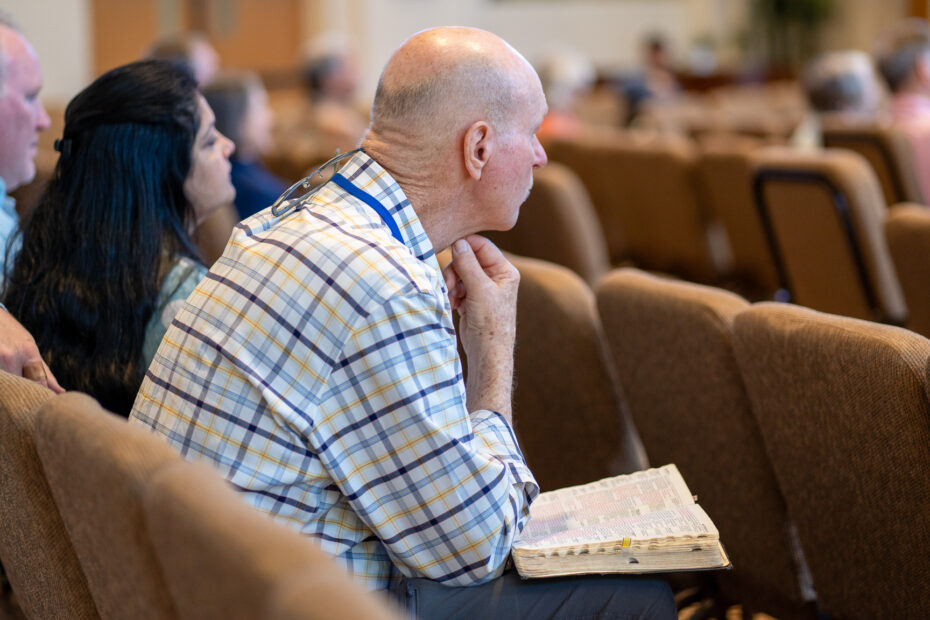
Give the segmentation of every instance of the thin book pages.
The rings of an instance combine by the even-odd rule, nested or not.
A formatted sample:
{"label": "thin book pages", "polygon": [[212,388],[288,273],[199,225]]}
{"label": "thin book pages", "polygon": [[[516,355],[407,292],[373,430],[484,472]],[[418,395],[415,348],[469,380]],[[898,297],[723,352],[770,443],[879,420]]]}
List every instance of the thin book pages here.
{"label": "thin book pages", "polygon": [[729,567],[729,561],[719,541],[719,532],[703,509],[697,505],[675,465],[670,465],[541,494],[532,505],[530,521],[513,545],[513,558],[521,577],[535,577],[590,573],[639,573]]}

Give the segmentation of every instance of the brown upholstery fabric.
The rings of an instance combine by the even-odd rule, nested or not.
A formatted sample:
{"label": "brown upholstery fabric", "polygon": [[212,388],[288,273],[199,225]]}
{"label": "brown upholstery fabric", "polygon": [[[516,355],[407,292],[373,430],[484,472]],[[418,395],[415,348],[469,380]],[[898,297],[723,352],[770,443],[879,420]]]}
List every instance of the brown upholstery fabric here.
{"label": "brown upholstery fabric", "polygon": [[603,174],[601,168],[594,163],[599,155],[602,143],[622,140],[623,134],[617,131],[605,131],[606,137],[600,137],[589,135],[573,140],[554,139],[546,141],[544,145],[550,163],[555,162],[563,164],[576,173],[586,189],[601,225],[607,245],[610,262],[624,261],[628,253],[622,225],[614,213],[612,206],[615,199],[611,179]]}
{"label": "brown upholstery fabric", "polygon": [[810,309],[781,304],[760,304],[737,315],[734,325],[734,349],[767,451],[806,556],[822,610],[837,618],[926,618],[930,587],[930,486],[927,478],[930,467],[930,408],[927,371],[930,366],[930,340],[903,329],[816,312]]}
{"label": "brown upholstery fabric", "polygon": [[652,137],[607,134],[568,143],[552,142],[550,150],[552,159],[563,162],[579,174],[587,187],[605,232],[612,264],[630,259],[643,268],[679,274],[698,281],[712,281],[718,277],[718,269],[710,252],[705,220],[698,197],[695,167],[696,156],[695,147],[689,140],[675,137]]}
{"label": "brown upholstery fabric", "polygon": [[785,505],[764,451],[732,350],[731,329],[734,317],[749,306],[744,299],[724,290],[659,278],[630,268],[609,273],[597,290],[598,307],[632,415],[652,465],[675,463],[701,504],[714,521],[735,568],[719,577],[728,594],[755,610],[763,610],[778,617],[803,617],[807,614],[788,540],[788,522]]}
{"label": "brown upholstery fabric", "polygon": [[604,477],[642,469],[645,463],[636,433],[629,421],[604,342],[592,292],[576,275],[563,267],[531,259],[512,257],[513,263],[520,270],[515,367],[514,419],[516,432],[528,464],[544,491],[593,481]]}
{"label": "brown upholstery fabric", "polygon": [[892,207],[888,212],[885,223],[885,233],[889,249],[908,309],[906,327],[930,338],[930,210],[923,206],[912,204],[903,204]]}
{"label": "brown upholstery fabric", "polygon": [[178,462],[161,469],[146,485],[144,506],[147,528],[181,618],[247,620],[258,618],[305,619],[352,618],[397,619],[386,599],[364,591],[308,538],[272,520],[266,515],[247,505],[219,474],[206,465]]}
{"label": "brown upholstery fabric", "polygon": [[859,318],[902,323],[906,316],[906,308],[882,231],[886,207],[874,174],[864,159],[856,153],[840,149],[826,149],[817,153],[777,147],[759,149],[752,156],[755,174],[775,172],[809,173],[824,181],[832,183],[845,199],[867,274],[866,280],[873,289],[877,308],[870,307],[846,235],[846,230],[834,207],[833,195],[827,185],[786,179],[770,179],[764,183],[763,194],[777,246],[784,264],[793,302],[823,311]]}
{"label": "brown upholstery fabric", "polygon": [[757,292],[756,296],[771,298],[778,287],[777,275],[755,204],[752,191],[752,168],[749,155],[759,146],[754,142],[734,139],[718,140],[704,142],[697,164],[698,177],[707,212],[724,227],[728,239],[732,263],[732,275],[738,282],[745,282],[749,289]]}
{"label": "brown upholstery fabric", "polygon": [[25,379],[0,371],[0,524],[0,557],[20,606],[29,618],[94,618],[98,616],[79,563],[49,489],[33,439],[37,409],[55,396],[51,391]]}
{"label": "brown upholstery fabric", "polygon": [[592,287],[609,270],[609,259],[603,231],[583,184],[574,172],[566,166],[554,162],[534,172],[534,186],[527,200],[521,208],[519,219],[514,228],[505,232],[487,232],[487,236],[501,248],[515,254],[549,261],[565,266],[580,275]]}
{"label": "brown upholstery fabric", "polygon": [[148,537],[142,511],[142,493],[145,481],[164,465],[177,462],[182,458],[156,436],[139,428],[130,427],[126,420],[108,412],[89,396],[74,392],[56,397],[40,410],[36,427],[36,445],[51,489],[85,574],[98,610],[104,618],[174,618],[176,614]]}
{"label": "brown upholstery fabric", "polygon": [[900,128],[891,126],[841,126],[825,123],[823,130],[824,146],[832,148],[844,148],[857,152],[865,158],[875,172],[887,204],[909,201],[924,203],[914,159],[913,148],[907,136]]}

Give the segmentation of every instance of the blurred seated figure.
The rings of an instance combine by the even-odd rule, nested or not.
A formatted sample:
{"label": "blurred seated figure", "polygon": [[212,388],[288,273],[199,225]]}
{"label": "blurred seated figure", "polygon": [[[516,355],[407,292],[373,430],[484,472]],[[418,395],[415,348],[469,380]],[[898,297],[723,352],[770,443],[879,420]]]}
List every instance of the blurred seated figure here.
{"label": "blurred seated figure", "polygon": [[891,122],[909,134],[914,150],[914,157],[923,195],[930,196],[930,23],[920,18],[911,18],[898,23],[881,38],[876,46],[876,55],[878,67],[891,92],[890,107]]}
{"label": "blurred seated figure", "polygon": [[882,87],[876,74],[872,59],[867,53],[857,50],[844,50],[824,53],[812,60],[804,69],[801,76],[801,82],[810,110],[791,136],[791,143],[795,146],[812,149],[822,147],[822,125],[824,121],[847,124],[869,123],[876,121],[883,96]]}
{"label": "blurred seated figure", "polygon": [[285,181],[272,174],[259,158],[269,150],[271,145],[272,113],[268,105],[267,93],[259,77],[249,72],[231,72],[220,75],[203,88],[203,94],[216,116],[216,127],[219,132],[228,137],[237,145],[231,160],[231,179],[236,191],[235,206],[240,221],[271,205],[296,179]]}
{"label": "blurred seated figure", "polygon": [[544,91],[549,110],[536,134],[540,140],[555,138],[576,138],[582,131],[582,123],[577,112],[579,99],[590,91],[595,81],[596,73],[592,64],[583,54],[573,48],[559,48],[549,52],[538,65],[538,72]]}
{"label": "blurred seated figure", "polygon": [[358,74],[354,58],[346,46],[331,38],[325,37],[311,43],[302,69],[304,82],[310,101],[310,119],[318,150],[331,155],[338,149],[343,153],[357,147],[367,127],[367,120],[355,106],[355,98],[358,82]]}
{"label": "blurred seated figure", "polygon": [[55,144],[60,154],[53,178],[38,205],[22,224],[22,245],[11,270],[3,301],[11,313],[30,331],[62,386],[90,393],[107,409],[127,416],[144,375],[167,328],[187,296],[207,273],[189,233],[218,206],[232,202],[235,193],[228,175],[233,144],[215,129],[213,114],[188,73],[165,61],[146,60],[119,67],[103,74],[67,105],[63,137]]}
{"label": "blurred seated figure", "polygon": [[213,79],[219,67],[219,56],[204,34],[194,31],[172,35],[155,42],[146,57],[165,60],[172,62],[187,70],[192,74],[198,85],[203,86]]}
{"label": "blurred seated figure", "polygon": [[638,73],[621,79],[620,87],[627,101],[628,109],[628,122],[632,121],[640,111],[644,103],[651,100],[667,100],[676,98],[681,93],[681,88],[675,73],[665,39],[661,34],[655,33],[644,38],[641,46],[642,66]]}

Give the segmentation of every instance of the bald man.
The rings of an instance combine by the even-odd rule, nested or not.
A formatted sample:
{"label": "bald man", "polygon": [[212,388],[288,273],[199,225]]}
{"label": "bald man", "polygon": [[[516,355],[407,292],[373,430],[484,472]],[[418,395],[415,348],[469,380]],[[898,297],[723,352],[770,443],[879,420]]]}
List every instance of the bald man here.
{"label": "bald man", "polygon": [[[17,247],[8,247],[15,242],[18,220],[14,200],[6,193],[31,181],[35,174],[34,158],[36,154],[39,132],[49,128],[50,120],[38,98],[42,82],[41,72],[35,51],[8,16],[0,10],[0,286],[7,271],[6,258],[15,254]],[[25,376],[57,391],[62,391],[51,372],[42,360],[32,336],[0,304],[0,369],[13,374]]]}
{"label": "bald man", "polygon": [[[189,299],[162,342],[136,400],[130,420],[158,431],[188,458],[213,462],[252,504],[313,538],[370,589],[392,589],[419,617],[466,615],[478,617],[546,617],[558,609],[587,617],[675,617],[668,585],[650,580],[558,580],[522,584],[510,573],[501,579],[515,535],[523,528],[538,487],[517,446],[510,413],[518,272],[478,231],[510,229],[531,187],[533,170],[547,162],[535,133],[547,111],[539,80],[527,61],[496,35],[468,28],[438,28],[414,35],[393,54],[380,80],[366,137],[321,190],[283,204],[283,214],[266,210],[238,225],[224,254]],[[460,334],[469,363],[469,382],[463,382],[451,311],[460,312]],[[453,261],[442,273],[435,252],[451,245]]]}

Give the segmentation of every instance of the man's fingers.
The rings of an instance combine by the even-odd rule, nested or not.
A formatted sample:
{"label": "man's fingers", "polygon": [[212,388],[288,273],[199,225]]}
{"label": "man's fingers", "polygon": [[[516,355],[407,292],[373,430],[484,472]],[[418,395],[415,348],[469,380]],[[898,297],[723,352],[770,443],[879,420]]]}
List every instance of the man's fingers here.
{"label": "man's fingers", "polygon": [[459,277],[454,268],[453,262],[450,262],[446,267],[442,269],[442,273],[447,290],[451,293],[453,289],[459,281]]}
{"label": "man's fingers", "polygon": [[48,381],[46,371],[46,367],[43,361],[40,359],[38,360],[32,360],[25,362],[22,368],[22,377],[36,382],[48,388]]}
{"label": "man's fingers", "polygon": [[59,384],[47,364],[43,361],[42,363],[44,367],[46,375],[47,383],[47,387],[56,393],[62,393],[65,391]]}
{"label": "man's fingers", "polygon": [[519,275],[517,271],[504,255],[502,251],[491,241],[485,237],[478,235],[469,235],[466,239],[475,254],[477,261],[483,269],[487,275],[493,279],[498,279],[504,277],[518,277]]}
{"label": "man's fingers", "polygon": [[470,289],[470,283],[476,284],[487,277],[473,250],[469,242],[463,239],[459,239],[453,245],[453,259],[452,264],[460,280],[464,283],[466,290]]}

